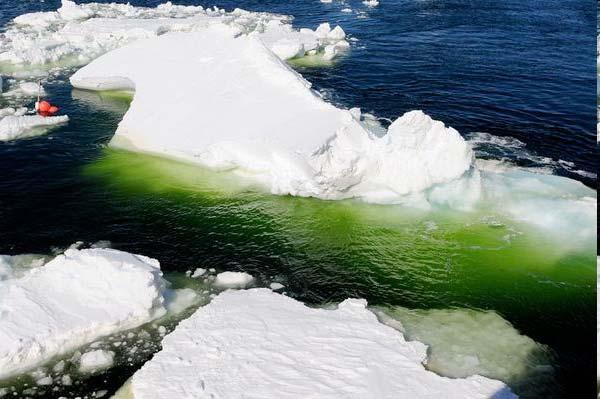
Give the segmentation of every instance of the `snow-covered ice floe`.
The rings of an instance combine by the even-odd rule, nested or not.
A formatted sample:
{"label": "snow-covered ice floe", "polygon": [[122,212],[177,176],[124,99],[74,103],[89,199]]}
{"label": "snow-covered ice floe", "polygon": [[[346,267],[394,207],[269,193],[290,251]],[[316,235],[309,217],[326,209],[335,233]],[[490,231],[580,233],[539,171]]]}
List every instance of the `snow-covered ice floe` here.
{"label": "snow-covered ice floe", "polygon": [[25,137],[34,136],[46,133],[51,129],[59,125],[66,123],[69,119],[67,115],[43,117],[44,116],[27,114],[27,108],[9,108],[0,109],[0,141],[6,141],[13,140]]}
{"label": "snow-covered ice floe", "polygon": [[[7,278],[0,278],[0,380],[26,371],[43,363],[54,357],[68,353],[103,336],[139,326],[166,314],[169,307],[168,299],[179,297],[175,291],[169,290],[160,270],[158,260],[110,249],[69,249],[41,267],[17,268],[26,258],[2,257],[4,268],[11,271]],[[109,354],[95,353],[82,358],[81,369],[92,370],[98,367],[108,367]],[[31,261],[39,263],[39,258],[33,257]]]}
{"label": "snow-covered ice floe", "polygon": [[357,197],[382,202],[425,189],[435,184],[446,183],[464,174],[471,166],[472,150],[456,131],[418,111],[408,113],[394,121],[383,138],[372,134],[359,119],[360,111],[339,109],[324,101],[310,89],[310,84],[273,54],[256,35],[236,36],[236,31],[224,25],[216,25],[200,32],[167,34],[155,39],[139,41],[106,54],[75,73],[70,82],[77,88],[96,90],[135,88],[135,96],[112,141],[112,146],[153,153],[220,169],[240,169],[251,173],[275,193],[334,199]]}
{"label": "snow-covered ice floe", "polygon": [[318,391],[319,397],[336,398],[461,398],[492,398],[499,399],[516,397],[503,382],[476,375],[465,378],[445,378],[425,369],[422,363],[427,359],[426,346],[417,341],[406,341],[400,332],[379,322],[374,314],[367,309],[365,300],[349,299],[339,304],[336,310],[312,309],[297,301],[266,289],[254,289],[243,291],[227,291],[219,295],[208,305],[201,308],[163,339],[162,350],[133,375],[127,390],[134,399],[186,397],[232,398],[239,397],[289,398],[312,397]]}
{"label": "snow-covered ice floe", "polygon": [[428,209],[432,207],[465,210],[480,208],[502,213],[520,221],[557,232],[575,240],[595,238],[596,192],[576,181],[557,176],[540,174],[492,161],[475,160],[471,145],[455,130],[419,111],[411,111],[392,122],[387,129],[357,108],[342,110],[328,103],[312,90],[310,84],[283,62],[255,35],[238,35],[237,31],[221,23],[199,32],[166,34],[158,38],[139,41],[106,54],[75,73],[70,82],[80,89],[100,90],[113,89],[135,90],[135,97],[110,143],[111,146],[155,154],[220,170],[227,170],[257,181],[274,194],[336,199],[357,198],[368,202],[403,204]]}
{"label": "snow-covered ice floe", "polygon": [[[101,3],[77,4],[73,1],[63,0],[60,8],[56,11],[24,14],[14,19],[0,38],[0,62],[26,67],[37,73],[36,66],[50,65],[62,68],[75,65],[83,65],[104,53],[136,40],[155,37],[174,31],[200,31],[213,24],[225,24],[240,33],[254,33],[261,37],[265,44],[283,59],[321,52],[331,45],[339,49],[347,47],[344,31],[339,28],[330,29],[328,24],[324,24],[315,31],[310,29],[294,30],[290,24],[292,17],[268,13],[253,12],[237,9],[230,12],[221,9],[196,6],[180,6],[167,2],[154,8],[136,7],[129,4]],[[23,74],[23,70],[15,69],[17,75]]]}

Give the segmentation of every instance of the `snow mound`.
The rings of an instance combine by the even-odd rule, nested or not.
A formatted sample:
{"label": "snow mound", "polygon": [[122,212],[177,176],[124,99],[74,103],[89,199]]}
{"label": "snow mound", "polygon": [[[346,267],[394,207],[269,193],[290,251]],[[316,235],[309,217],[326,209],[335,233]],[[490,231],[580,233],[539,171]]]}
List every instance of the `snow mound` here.
{"label": "snow mound", "polygon": [[135,327],[165,314],[164,297],[166,286],[157,261],[146,257],[109,249],[87,249],[83,250],[69,249],[43,266],[32,269],[19,278],[0,281],[0,379],[17,374],[105,335]]}
{"label": "snow mound", "polygon": [[214,281],[214,286],[221,288],[239,288],[243,289],[250,285],[255,279],[249,274],[244,272],[232,272],[228,271],[217,274],[217,275]]}
{"label": "snow mound", "polygon": [[[199,31],[213,24],[226,24],[238,32],[246,34],[254,33],[264,38],[265,43],[284,59],[301,56],[306,52],[322,51],[325,46],[343,40],[345,36],[339,35],[324,37],[309,29],[303,29],[301,33],[291,27],[291,17],[267,13],[252,12],[236,9],[231,12],[216,8],[204,8],[200,6],[180,6],[167,2],[154,8],[136,7],[129,4],[111,3],[107,4],[99,3],[77,4],[73,1],[63,0],[62,5],[57,11],[28,13],[15,18],[0,38],[0,62],[7,62],[31,69],[38,65],[47,65],[64,69],[74,65],[83,65],[104,53],[136,40],[160,36],[168,32]],[[289,51],[290,46],[295,47],[297,51]]]}
{"label": "snow mound", "polygon": [[[433,185],[449,182],[461,176],[471,167],[472,150],[457,132],[419,111],[411,111],[395,121],[384,136],[380,137],[371,132],[360,119],[360,113],[339,109],[324,101],[310,89],[310,84],[276,57],[256,35],[236,36],[236,31],[220,23],[200,32],[166,34],[158,38],[139,41],[106,54],[75,73],[70,79],[74,87],[85,89],[135,89],[135,97],[109,145],[161,155],[218,169],[236,169],[245,174],[249,171],[274,194],[289,194],[327,199],[360,198],[374,202],[394,202],[401,196],[421,191]],[[326,25],[317,30],[318,35],[339,37],[341,32]],[[155,112],[158,103],[162,112]]]}
{"label": "snow mound", "polygon": [[311,397],[318,391],[319,397],[336,398],[360,398],[371,397],[400,399],[405,398],[513,398],[517,397],[502,382],[479,376],[457,379],[444,378],[424,369],[422,362],[426,360],[426,346],[416,341],[408,343],[399,332],[378,322],[376,316],[367,309],[365,300],[347,299],[334,310],[312,309],[299,302],[266,289],[253,289],[244,291],[226,291],[178,325],[175,331],[165,337],[160,351],[132,377],[130,390],[135,399],[185,397],[231,398],[236,397],[266,397],[288,398]]}
{"label": "snow mound", "polygon": [[46,117],[38,115],[25,115],[26,109],[22,108],[17,110],[13,108],[0,109],[0,141],[7,141],[46,133],[51,128],[66,123],[70,119],[66,115]]}

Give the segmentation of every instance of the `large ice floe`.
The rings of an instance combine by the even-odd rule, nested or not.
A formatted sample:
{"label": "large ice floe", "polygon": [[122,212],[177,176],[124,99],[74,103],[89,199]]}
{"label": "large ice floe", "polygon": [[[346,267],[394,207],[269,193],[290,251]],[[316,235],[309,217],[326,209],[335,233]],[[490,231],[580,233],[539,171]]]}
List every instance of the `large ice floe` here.
{"label": "large ice floe", "polygon": [[426,346],[416,341],[406,341],[400,332],[379,322],[374,314],[367,309],[365,300],[349,299],[339,304],[335,310],[312,309],[297,301],[266,289],[253,289],[244,291],[226,291],[217,296],[210,304],[197,310],[191,317],[181,322],[177,328],[163,340],[163,349],[133,375],[127,390],[134,399],[189,397],[232,398],[237,397],[268,397],[287,398],[310,397],[338,398],[472,398],[512,398],[516,397],[504,383],[476,375],[465,378],[445,378],[425,369],[422,363],[427,359]]}
{"label": "large ice floe", "polygon": [[241,33],[254,33],[260,36],[264,43],[283,59],[318,53],[337,54],[349,46],[341,27],[330,28],[329,24],[322,24],[317,30],[305,29],[298,30],[291,28],[291,17],[269,13],[249,12],[238,8],[229,13],[221,9],[173,5],[170,1],[154,8],[136,7],[129,4],[101,3],[77,4],[73,1],[63,0],[60,8],[56,11],[24,14],[14,19],[0,38],[0,63],[22,67],[12,70],[18,76],[31,72],[38,73],[48,66],[61,67],[85,64],[102,54],[136,40],[155,37],[174,31],[200,31],[213,24],[224,24]]}
{"label": "large ice floe", "polygon": [[96,90],[135,90],[135,96],[112,141],[113,146],[154,153],[218,169],[237,169],[258,179],[273,193],[336,199],[358,197],[378,202],[421,191],[435,184],[446,183],[464,174],[471,167],[472,151],[456,130],[448,128],[419,111],[409,112],[394,122],[383,137],[376,137],[360,120],[360,111],[339,109],[324,101],[310,89],[310,84],[273,54],[256,35],[238,35],[236,30],[221,24],[193,33],[175,33],[148,40],[139,41],[106,54],[75,73],[70,81],[76,88]]}
{"label": "large ice floe", "polygon": [[411,111],[398,118],[386,129],[356,108],[345,110],[329,104],[313,91],[310,84],[272,53],[256,34],[240,35],[238,31],[220,23],[198,32],[165,34],[158,38],[139,41],[106,54],[76,72],[70,82],[77,88],[93,90],[130,90],[136,92],[129,108],[109,145],[131,150],[151,153],[220,170],[228,170],[260,182],[270,193],[333,199],[356,198],[375,203],[399,203],[424,208],[439,207],[463,210],[482,208],[505,214],[514,219],[565,235],[575,240],[592,240],[595,235],[596,193],[579,182],[557,176],[541,174],[493,161],[475,160],[471,146],[453,129],[419,111]]}
{"label": "large ice floe", "polygon": [[[34,256],[0,257],[0,272],[5,276],[0,278],[0,380],[31,369],[57,356],[68,353],[103,336],[135,327],[165,315],[169,307],[168,299],[175,297],[162,277],[158,261],[139,255],[108,249],[68,249],[65,253],[56,257],[41,267],[44,258]],[[88,365],[103,360],[90,355]],[[23,263],[30,263],[29,267],[24,267]]]}

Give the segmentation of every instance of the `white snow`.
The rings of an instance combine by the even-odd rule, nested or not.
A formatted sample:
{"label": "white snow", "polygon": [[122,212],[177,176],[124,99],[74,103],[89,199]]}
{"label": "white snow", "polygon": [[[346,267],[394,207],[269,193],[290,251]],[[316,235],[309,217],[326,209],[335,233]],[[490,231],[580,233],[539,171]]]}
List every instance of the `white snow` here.
{"label": "white snow", "polygon": [[107,369],[111,367],[114,361],[115,354],[111,351],[101,350],[92,350],[81,355],[79,362],[79,371],[83,373],[90,373],[99,371]]}
{"label": "white snow", "polygon": [[164,297],[167,283],[162,279],[158,261],[139,255],[108,249],[87,249],[83,250],[69,249],[43,266],[31,269],[21,277],[0,281],[0,378],[5,378],[32,368],[55,356],[63,354],[105,335],[135,327],[165,314]]}
{"label": "white snow", "polygon": [[161,351],[135,373],[128,388],[135,399],[193,397],[229,398],[233,397],[292,398],[319,396],[329,398],[364,398],[369,397],[403,399],[438,398],[516,398],[503,382],[475,375],[467,378],[449,379],[426,370],[422,363],[427,359],[426,346],[416,341],[407,342],[400,332],[378,322],[376,316],[367,309],[365,300],[349,299],[343,302],[334,310],[308,308],[299,302],[266,289],[254,289],[245,291],[227,291],[219,295],[208,305],[198,310],[188,319],[181,322],[175,330],[164,338]]}
{"label": "white snow", "polygon": [[26,109],[4,108],[0,110],[0,141],[7,141],[46,133],[49,129],[58,125],[66,123],[69,119],[67,115],[45,117],[38,115],[25,115]]}
{"label": "white snow", "polygon": [[[165,3],[154,8],[136,7],[129,4],[110,3],[106,4],[99,3],[77,4],[72,1],[63,0],[62,5],[57,11],[28,13],[15,18],[0,38],[0,60],[22,66],[24,70],[31,69],[38,65],[46,64],[50,67],[64,68],[75,65],[83,65],[102,54],[136,40],[160,36],[168,32],[191,31],[200,31],[213,24],[226,24],[238,32],[247,34],[254,33],[262,38],[269,47],[281,49],[283,45],[280,41],[293,42],[298,48],[297,53],[275,51],[284,58],[304,55],[304,51],[320,49],[341,37],[319,37],[309,29],[303,29],[302,33],[292,28],[291,17],[267,13],[252,12],[236,9],[231,12],[215,8],[204,8],[200,6],[182,6]],[[40,73],[34,69],[32,75]]]}
{"label": "white snow", "polygon": [[232,272],[228,271],[217,274],[213,284],[219,288],[245,288],[249,286],[255,279],[249,274],[244,272]]}
{"label": "white snow", "polygon": [[[254,35],[235,37],[235,31],[223,25],[215,25],[200,32],[165,34],[158,38],[140,41],[105,54],[71,76],[73,86],[85,89],[136,88],[135,97],[109,145],[157,154],[218,169],[236,169],[245,174],[250,172],[273,193],[315,197],[327,199],[360,198],[375,202],[395,202],[399,197],[459,178],[471,167],[472,150],[456,131],[418,111],[412,111],[397,119],[383,137],[376,136],[348,111],[339,109],[324,101],[310,89],[310,84],[280,60]],[[324,24],[316,30],[317,35],[339,37],[344,31]]]}

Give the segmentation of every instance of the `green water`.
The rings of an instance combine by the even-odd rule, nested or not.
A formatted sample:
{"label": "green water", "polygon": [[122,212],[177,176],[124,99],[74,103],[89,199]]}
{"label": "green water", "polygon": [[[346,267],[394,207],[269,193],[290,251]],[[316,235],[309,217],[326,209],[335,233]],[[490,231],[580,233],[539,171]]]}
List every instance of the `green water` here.
{"label": "green water", "polygon": [[[284,283],[290,296],[312,304],[340,301],[348,297],[365,297],[371,305],[385,305],[421,309],[444,308],[466,308],[496,311],[522,333],[547,346],[558,379],[564,378],[564,364],[594,364],[594,349],[587,344],[595,334],[595,248],[593,243],[569,244],[550,238],[542,231],[492,213],[441,210],[424,211],[393,206],[381,206],[352,201],[333,201],[270,195],[229,173],[215,172],[165,159],[107,148],[99,159],[82,169],[83,176],[107,190],[113,202],[126,204],[128,211],[142,216],[145,234],[159,235],[170,243],[156,243],[159,248],[146,254],[160,258],[164,268],[182,271],[195,267],[214,267],[218,270],[244,270],[256,276],[261,284],[277,281]],[[551,396],[560,394],[552,382],[546,391]],[[526,383],[518,388],[525,393],[531,389]],[[594,373],[592,368],[581,373]]]}

